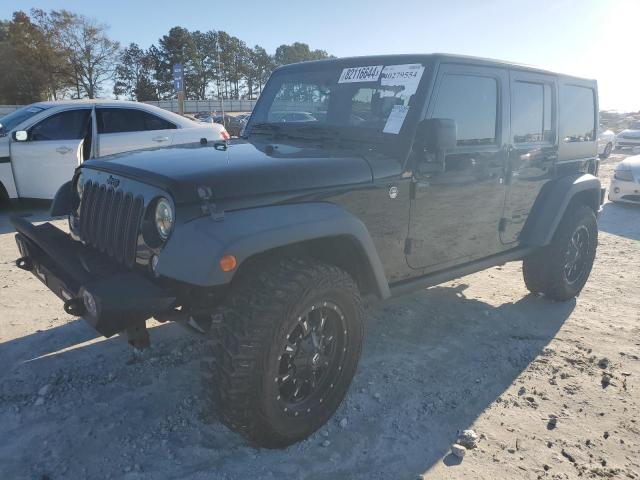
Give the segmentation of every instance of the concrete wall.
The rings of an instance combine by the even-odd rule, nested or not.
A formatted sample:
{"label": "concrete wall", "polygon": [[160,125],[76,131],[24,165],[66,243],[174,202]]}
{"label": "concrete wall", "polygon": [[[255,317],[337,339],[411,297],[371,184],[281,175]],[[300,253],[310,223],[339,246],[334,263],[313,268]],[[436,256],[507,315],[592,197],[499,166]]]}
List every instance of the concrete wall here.
{"label": "concrete wall", "polygon": [[3,116],[8,114],[21,107],[23,106],[21,105],[0,105],[0,116]]}

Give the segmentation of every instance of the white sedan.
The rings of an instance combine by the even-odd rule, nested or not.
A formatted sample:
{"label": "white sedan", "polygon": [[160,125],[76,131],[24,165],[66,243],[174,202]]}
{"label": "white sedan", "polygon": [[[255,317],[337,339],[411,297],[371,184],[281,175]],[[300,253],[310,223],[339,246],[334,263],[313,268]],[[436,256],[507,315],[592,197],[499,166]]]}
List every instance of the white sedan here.
{"label": "white sedan", "polygon": [[616,137],[615,133],[611,130],[607,129],[608,130],[600,130],[598,136],[598,140],[597,144],[598,148],[598,154],[602,159],[608,158],[615,145]]}
{"label": "white sedan", "polygon": [[162,146],[199,142],[203,139],[210,141],[226,140],[230,137],[222,125],[196,122],[157,107],[137,102],[88,100],[71,100],[36,103],[20,109],[0,119],[0,200],[20,198],[52,199],[59,187],[71,178],[76,167],[84,160],[129,151]]}
{"label": "white sedan", "polygon": [[631,203],[640,205],[640,155],[634,155],[626,158],[616,166],[609,190],[608,199],[615,202]]}
{"label": "white sedan", "polygon": [[621,149],[629,147],[630,148],[635,148],[640,147],[640,121],[636,121],[631,123],[628,128],[622,131],[617,135],[616,140],[616,148]]}

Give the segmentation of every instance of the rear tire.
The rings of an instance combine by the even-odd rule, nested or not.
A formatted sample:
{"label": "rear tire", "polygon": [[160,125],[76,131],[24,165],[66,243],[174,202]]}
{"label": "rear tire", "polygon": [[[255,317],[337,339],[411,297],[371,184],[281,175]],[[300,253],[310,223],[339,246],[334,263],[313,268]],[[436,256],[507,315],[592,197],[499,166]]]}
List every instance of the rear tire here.
{"label": "rear tire", "polygon": [[592,209],[585,205],[578,204],[568,209],[561,221],[550,244],[524,259],[523,264],[523,274],[526,287],[533,293],[541,293],[552,299],[563,301],[576,297],[585,285],[591,271],[596,252],[598,232],[596,218]]}
{"label": "rear tire", "polygon": [[203,362],[204,384],[207,396],[222,422],[243,435],[256,445],[269,448],[280,448],[304,439],[327,422],[343,400],[356,370],[361,351],[363,332],[361,301],[357,285],[346,272],[334,266],[306,259],[282,259],[264,264],[257,264],[240,273],[232,286],[222,315],[218,316],[209,334],[208,355]]}
{"label": "rear tire", "polygon": [[601,159],[605,159],[609,157],[613,148],[613,146],[611,142],[609,142],[605,147],[605,148],[603,152],[600,156]]}

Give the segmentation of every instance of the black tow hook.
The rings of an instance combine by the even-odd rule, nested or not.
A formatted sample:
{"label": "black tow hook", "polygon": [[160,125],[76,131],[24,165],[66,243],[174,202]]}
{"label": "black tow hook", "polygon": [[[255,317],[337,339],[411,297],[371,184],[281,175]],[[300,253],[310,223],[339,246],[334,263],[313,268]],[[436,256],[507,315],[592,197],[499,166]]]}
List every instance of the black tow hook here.
{"label": "black tow hook", "polygon": [[32,260],[28,257],[22,257],[20,258],[15,261],[17,267],[26,271],[32,271],[34,267]]}
{"label": "black tow hook", "polygon": [[80,316],[84,315],[86,309],[85,308],[83,300],[80,298],[73,298],[65,301],[63,307],[65,312],[73,316]]}

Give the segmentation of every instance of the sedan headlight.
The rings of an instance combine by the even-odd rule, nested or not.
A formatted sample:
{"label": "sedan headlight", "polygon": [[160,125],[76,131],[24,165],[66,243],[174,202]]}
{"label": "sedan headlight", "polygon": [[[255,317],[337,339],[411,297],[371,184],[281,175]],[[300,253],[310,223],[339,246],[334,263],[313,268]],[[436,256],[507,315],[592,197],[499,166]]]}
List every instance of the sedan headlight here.
{"label": "sedan headlight", "polygon": [[155,217],[155,223],[158,234],[163,241],[168,238],[173,226],[174,220],[174,213],[170,202],[165,198],[161,198],[156,202]]}
{"label": "sedan headlight", "polygon": [[614,178],[618,180],[625,181],[633,182],[634,181],[634,177],[631,170],[616,170],[614,173]]}

